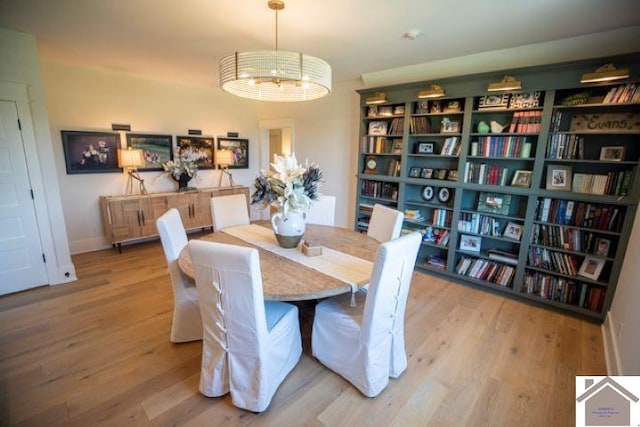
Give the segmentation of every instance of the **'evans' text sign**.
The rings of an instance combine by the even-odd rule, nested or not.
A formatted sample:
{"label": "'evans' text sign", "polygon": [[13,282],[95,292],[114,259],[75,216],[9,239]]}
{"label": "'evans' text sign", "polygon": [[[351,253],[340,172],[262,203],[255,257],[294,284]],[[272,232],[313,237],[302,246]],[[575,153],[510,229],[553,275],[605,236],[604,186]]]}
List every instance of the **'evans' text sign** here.
{"label": "'evans' text sign", "polygon": [[635,132],[640,131],[640,114],[636,113],[611,113],[607,114],[574,114],[571,119],[569,131],[576,132]]}

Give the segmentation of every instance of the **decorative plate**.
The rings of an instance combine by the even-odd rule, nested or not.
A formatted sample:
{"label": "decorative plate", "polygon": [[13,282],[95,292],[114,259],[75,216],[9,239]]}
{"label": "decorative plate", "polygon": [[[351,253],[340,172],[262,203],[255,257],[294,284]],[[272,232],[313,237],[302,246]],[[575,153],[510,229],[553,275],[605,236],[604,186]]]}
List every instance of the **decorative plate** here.
{"label": "decorative plate", "polygon": [[433,187],[431,186],[424,186],[422,190],[422,198],[427,201],[428,201],[432,200],[435,194],[435,191]]}
{"label": "decorative plate", "polygon": [[441,203],[445,203],[449,201],[451,194],[449,188],[443,187],[438,192],[438,196],[437,194],[438,199]]}

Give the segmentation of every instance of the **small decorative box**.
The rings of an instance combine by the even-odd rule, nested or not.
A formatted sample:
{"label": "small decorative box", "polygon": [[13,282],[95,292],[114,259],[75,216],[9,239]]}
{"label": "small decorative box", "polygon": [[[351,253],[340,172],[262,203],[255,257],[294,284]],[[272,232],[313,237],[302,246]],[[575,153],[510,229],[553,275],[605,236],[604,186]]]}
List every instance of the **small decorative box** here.
{"label": "small decorative box", "polygon": [[318,245],[316,242],[312,242],[305,240],[304,240],[301,247],[302,248],[302,252],[307,256],[317,256],[322,254],[322,246]]}

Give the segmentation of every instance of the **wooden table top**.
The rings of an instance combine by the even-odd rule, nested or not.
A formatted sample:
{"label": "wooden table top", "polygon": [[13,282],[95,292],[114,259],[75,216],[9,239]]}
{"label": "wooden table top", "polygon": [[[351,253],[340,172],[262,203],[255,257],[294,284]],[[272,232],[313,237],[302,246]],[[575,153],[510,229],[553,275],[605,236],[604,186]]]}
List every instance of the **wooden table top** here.
{"label": "wooden table top", "polygon": [[[260,263],[262,275],[264,296],[265,300],[294,301],[324,298],[352,291],[351,287],[346,283],[271,252],[255,246],[245,241],[222,232],[216,232],[200,237],[204,240],[257,248],[259,252]],[[379,242],[365,234],[344,228],[307,224],[304,238],[325,247],[349,254],[367,261],[374,261]],[[193,279],[194,275],[188,246],[180,252],[179,265],[184,274]],[[253,223],[271,229],[271,223],[267,221],[257,221]]]}

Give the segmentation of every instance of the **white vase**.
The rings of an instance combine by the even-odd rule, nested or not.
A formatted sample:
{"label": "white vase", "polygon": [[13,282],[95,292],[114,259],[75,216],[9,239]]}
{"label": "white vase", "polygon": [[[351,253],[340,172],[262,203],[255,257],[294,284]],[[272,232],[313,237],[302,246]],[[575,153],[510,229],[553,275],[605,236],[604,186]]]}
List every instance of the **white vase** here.
{"label": "white vase", "polygon": [[286,217],[282,211],[279,211],[272,216],[271,219],[272,226],[277,239],[280,246],[284,248],[292,248],[297,247],[301,240],[306,229],[306,213],[302,212],[287,211]]}

